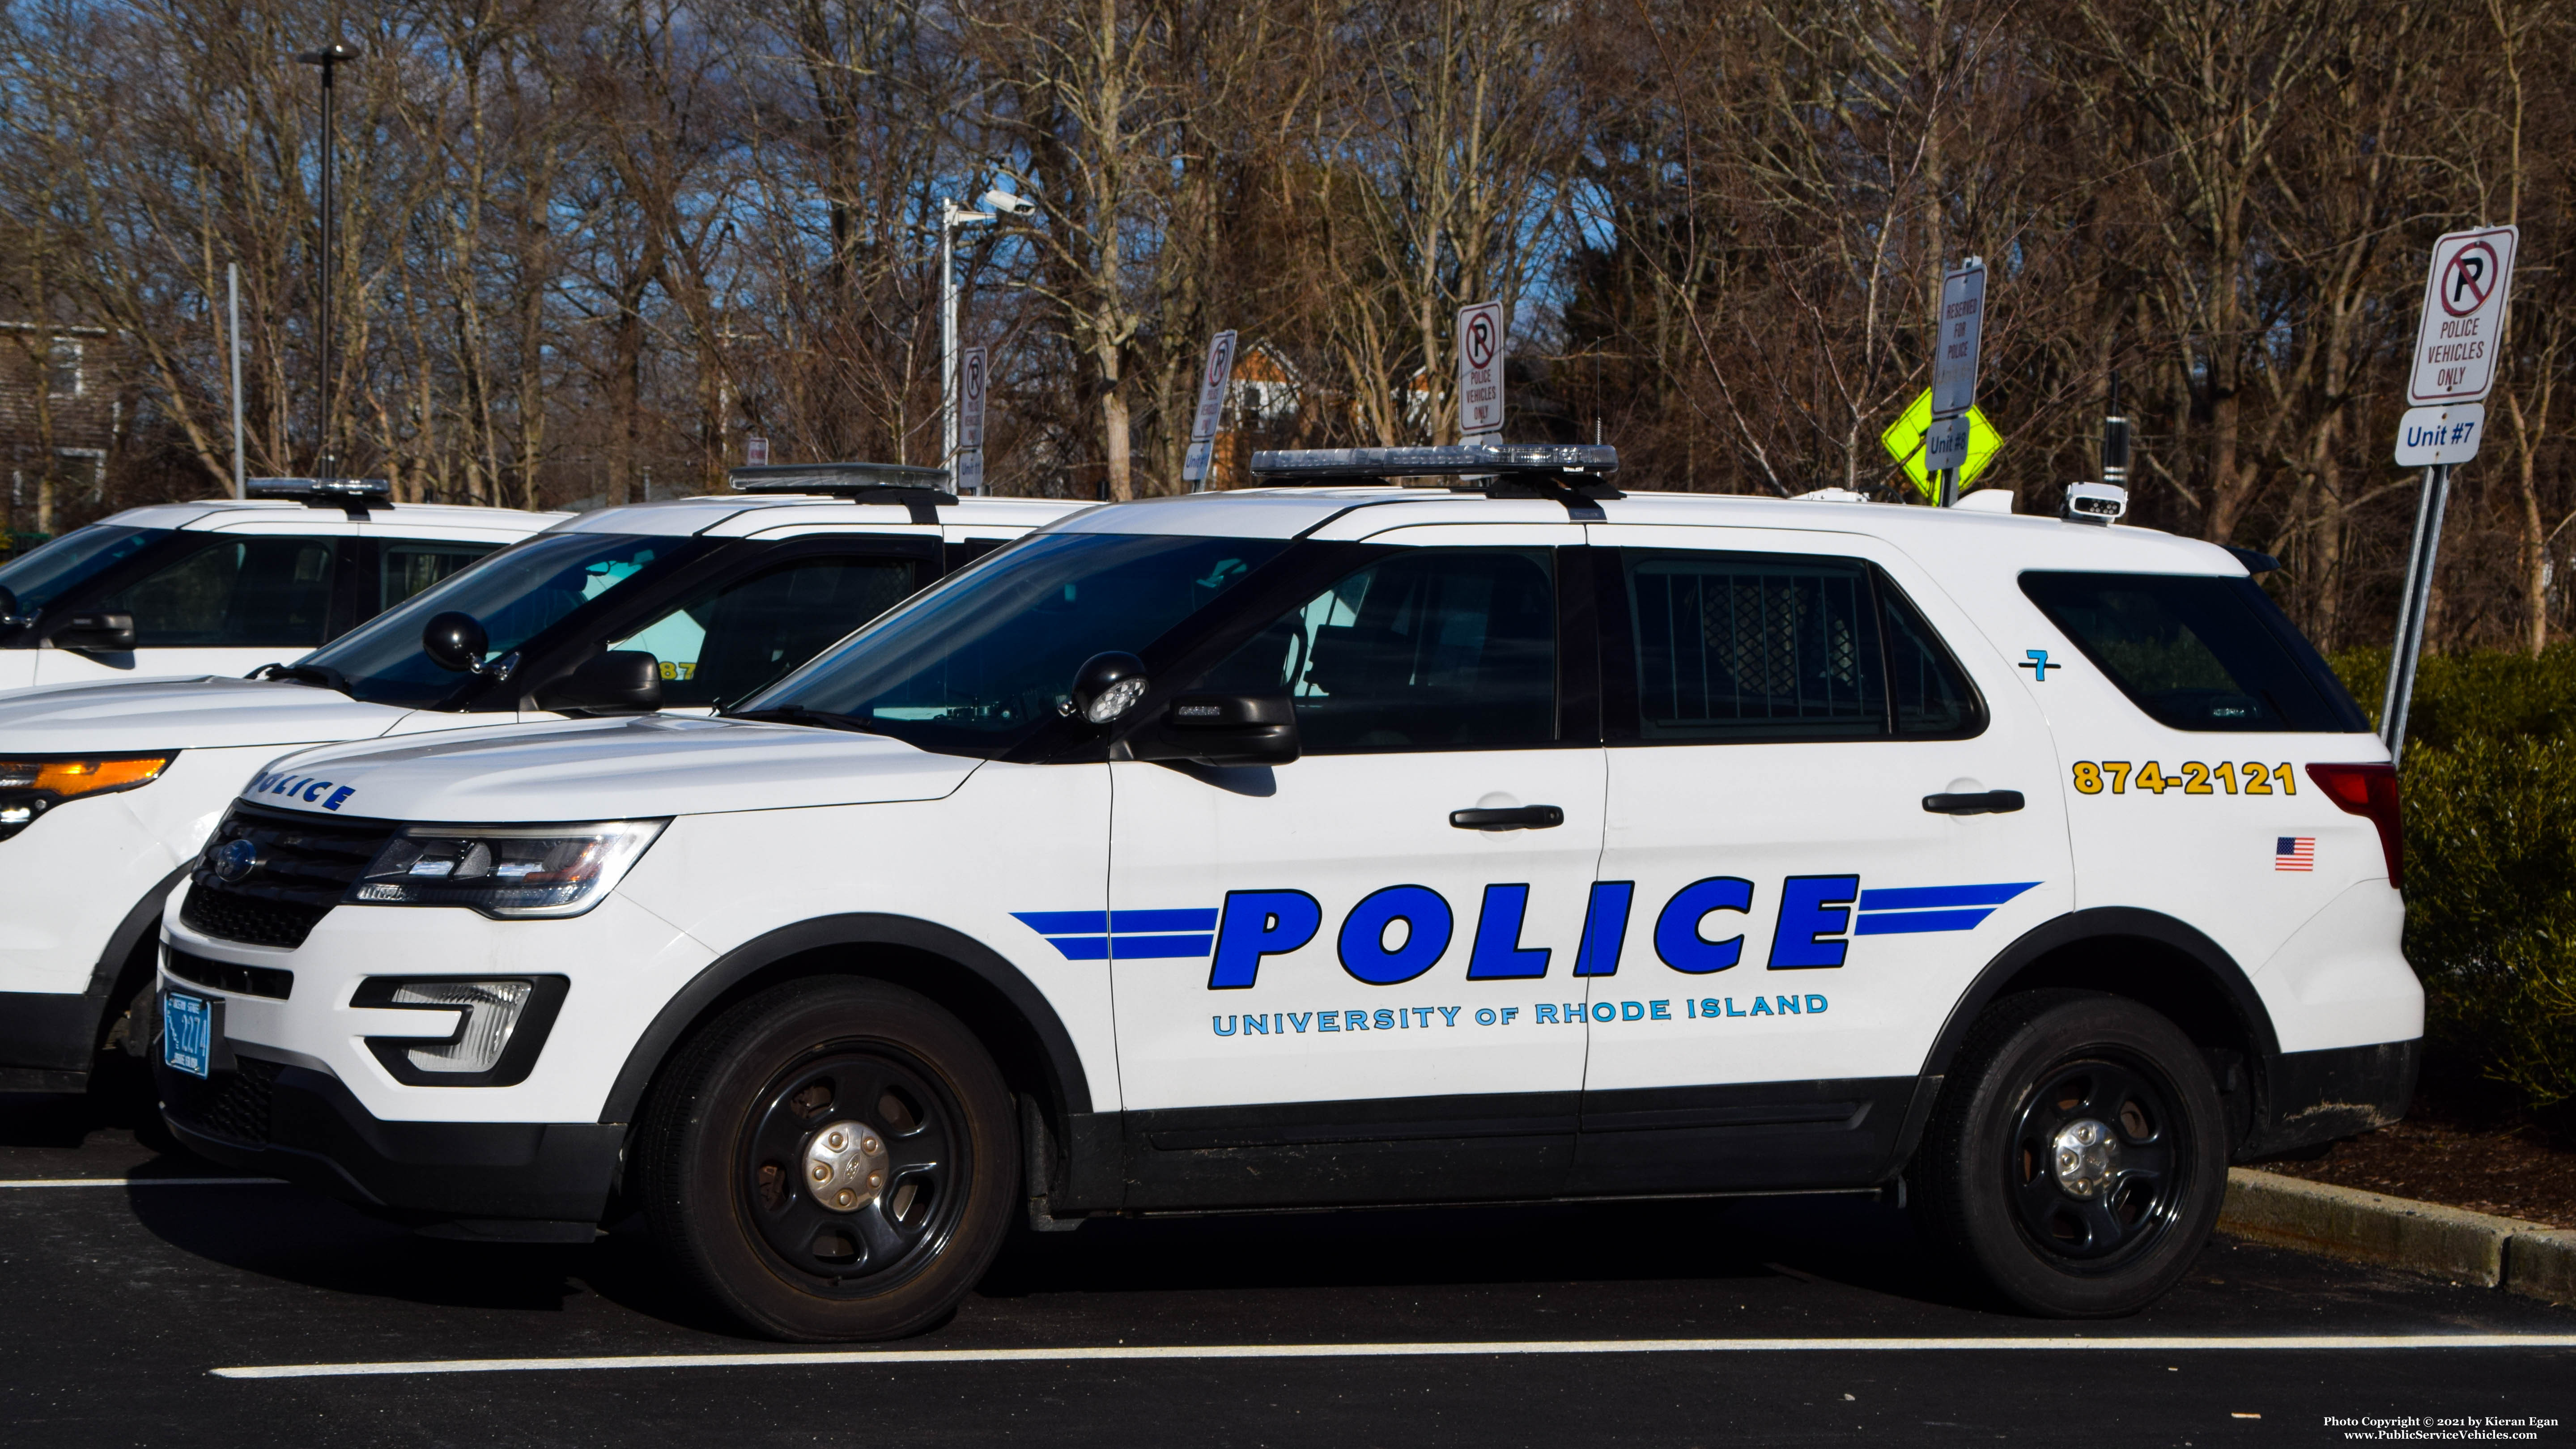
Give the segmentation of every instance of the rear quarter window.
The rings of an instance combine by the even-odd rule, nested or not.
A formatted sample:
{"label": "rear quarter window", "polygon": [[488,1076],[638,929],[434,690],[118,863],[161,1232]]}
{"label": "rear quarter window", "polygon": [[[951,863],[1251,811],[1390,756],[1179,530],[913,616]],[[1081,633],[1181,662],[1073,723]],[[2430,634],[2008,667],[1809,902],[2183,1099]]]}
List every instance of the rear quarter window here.
{"label": "rear quarter window", "polygon": [[2218,576],[2052,572],[2033,571],[2019,577],[2024,592],[2142,712],[2173,729],[2209,732],[2368,732],[2367,719],[2313,648],[2251,579]]}

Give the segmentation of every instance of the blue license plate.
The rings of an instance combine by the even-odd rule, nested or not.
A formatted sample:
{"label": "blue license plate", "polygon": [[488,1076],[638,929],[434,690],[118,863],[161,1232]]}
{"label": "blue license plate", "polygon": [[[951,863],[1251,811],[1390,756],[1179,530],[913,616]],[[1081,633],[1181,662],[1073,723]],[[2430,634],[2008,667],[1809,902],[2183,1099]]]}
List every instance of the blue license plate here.
{"label": "blue license plate", "polygon": [[212,1014],[209,1002],[202,997],[170,991],[162,999],[163,1059],[167,1067],[204,1078],[208,1075],[212,1048]]}

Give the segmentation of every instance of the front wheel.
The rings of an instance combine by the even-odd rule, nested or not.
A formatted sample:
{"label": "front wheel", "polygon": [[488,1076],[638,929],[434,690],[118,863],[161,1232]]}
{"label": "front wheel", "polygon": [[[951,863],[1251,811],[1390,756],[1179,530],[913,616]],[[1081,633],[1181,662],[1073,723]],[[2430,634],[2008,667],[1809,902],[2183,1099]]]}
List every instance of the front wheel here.
{"label": "front wheel", "polygon": [[790,1340],[873,1340],[919,1332],[949,1314],[986,1270],[1010,1223],[1016,1159],[1008,1093],[987,1052],[956,1019],[913,992],[870,980],[824,978],[787,983],[729,1009],[685,1048],[655,1092],[642,1128],[639,1198],[658,1250],[707,1301],[759,1333]]}
{"label": "front wheel", "polygon": [[2130,1000],[2093,993],[2049,990],[2006,998],[1977,1023],[1942,1091],[1916,1164],[1926,1231],[2021,1307],[2046,1317],[2114,1317],[2139,1310],[2166,1292],[2187,1269],[2215,1225],[2226,1186],[2219,1095],[2195,1047],[2168,1019]]}

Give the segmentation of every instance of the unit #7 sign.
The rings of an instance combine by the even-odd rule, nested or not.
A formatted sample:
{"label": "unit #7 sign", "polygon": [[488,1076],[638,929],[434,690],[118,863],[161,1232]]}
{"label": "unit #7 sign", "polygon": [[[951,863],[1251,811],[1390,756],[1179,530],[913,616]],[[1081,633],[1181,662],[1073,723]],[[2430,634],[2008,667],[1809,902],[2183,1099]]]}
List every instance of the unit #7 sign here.
{"label": "unit #7 sign", "polygon": [[2518,235],[2516,226],[2451,233],[2440,238],[2434,246],[2406,398],[2411,408],[2482,402],[2493,387]]}

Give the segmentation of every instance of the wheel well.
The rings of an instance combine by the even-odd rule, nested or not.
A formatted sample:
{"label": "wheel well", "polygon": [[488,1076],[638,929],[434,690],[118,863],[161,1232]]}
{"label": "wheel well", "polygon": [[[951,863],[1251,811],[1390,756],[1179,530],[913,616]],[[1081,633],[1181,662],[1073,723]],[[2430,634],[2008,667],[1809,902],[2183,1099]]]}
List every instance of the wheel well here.
{"label": "wheel well", "polygon": [[1012,1093],[1035,1096],[1053,1116],[1062,1114],[1065,1104],[1047,1052],[1029,1021],[999,990],[960,963],[922,947],[880,943],[850,943],[815,947],[782,957],[739,978],[697,1011],[654,1069],[656,1079],[685,1043],[734,1004],[784,982],[810,977],[844,975],[878,980],[916,992],[958,1018],[990,1052]]}
{"label": "wheel well", "polygon": [[838,975],[878,980],[916,992],[957,1017],[990,1053],[1010,1092],[1028,1099],[1059,1140],[1070,1116],[1091,1110],[1084,1064],[1047,1000],[1009,964],[968,937],[904,917],[850,916],[801,923],[753,940],[713,964],[668,1004],[633,1049],[602,1113],[602,1122],[640,1124],[652,1091],[688,1042],[731,1007],[754,995],[791,980]]}
{"label": "wheel well", "polygon": [[2044,988],[2071,988],[2098,991],[2130,998],[2166,1016],[2199,1047],[2245,1053],[2254,1050],[2254,1033],[2237,1003],[2192,956],[2167,943],[2133,937],[2095,938],[2056,947],[2024,965],[1999,984],[1988,1007],[2010,995]]}

